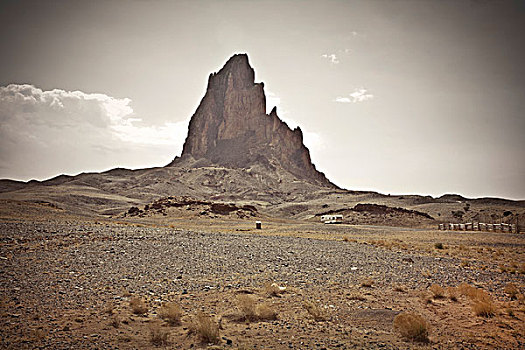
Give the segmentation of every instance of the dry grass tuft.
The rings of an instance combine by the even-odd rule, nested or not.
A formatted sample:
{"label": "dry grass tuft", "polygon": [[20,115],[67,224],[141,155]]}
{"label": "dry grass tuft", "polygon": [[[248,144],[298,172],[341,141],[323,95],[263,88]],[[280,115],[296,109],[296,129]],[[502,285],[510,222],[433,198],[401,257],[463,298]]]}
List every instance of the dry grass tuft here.
{"label": "dry grass tuft", "polygon": [[437,284],[433,284],[429,289],[432,294],[434,299],[439,299],[444,298],[445,294],[445,292],[444,288]]}
{"label": "dry grass tuft", "polygon": [[447,290],[448,295],[449,299],[453,301],[457,301],[458,299],[458,292],[457,288],[453,287],[448,287]]}
{"label": "dry grass tuft", "polygon": [[266,282],[263,287],[263,292],[269,296],[278,296],[286,292],[286,287],[282,286],[279,286],[277,283],[273,282]]}
{"label": "dry grass tuft", "polygon": [[465,283],[463,283],[458,286],[458,288],[461,294],[467,296],[473,301],[472,308],[475,314],[475,315],[485,317],[492,317],[496,314],[497,308],[489,294],[482,289],[471,286]]}
{"label": "dry grass tuft", "polygon": [[150,330],[150,341],[153,345],[158,346],[163,345],[167,345],[169,332],[162,329],[160,325],[156,323],[156,324],[151,325]]}
{"label": "dry grass tuft", "polygon": [[182,311],[181,307],[176,303],[172,302],[168,302],[163,304],[158,313],[159,317],[164,320],[169,324],[172,326],[180,325],[181,321]]}
{"label": "dry grass tuft", "polygon": [[134,297],[130,300],[129,304],[131,308],[133,313],[139,315],[143,315],[148,312],[148,309],[143,299],[139,297]]}
{"label": "dry grass tuft", "polygon": [[213,317],[207,315],[202,312],[198,312],[193,321],[189,327],[189,333],[198,335],[204,342],[208,343],[212,343],[216,344],[220,341],[219,332],[219,326],[215,321]]}
{"label": "dry grass tuft", "polygon": [[277,314],[268,304],[264,303],[257,305],[255,300],[252,296],[246,295],[240,295],[238,298],[239,307],[241,314],[241,319],[249,321],[277,320]]}
{"label": "dry grass tuft", "polygon": [[256,310],[256,314],[259,320],[264,321],[268,321],[277,320],[277,312],[274,311],[271,307],[271,306],[266,303],[261,304],[257,305]]}
{"label": "dry grass tuft", "polygon": [[255,299],[252,297],[248,295],[239,295],[237,299],[238,299],[238,303],[241,314],[241,317],[248,321],[252,321],[256,320],[257,316],[256,311],[256,306]]}
{"label": "dry grass tuft", "polygon": [[497,310],[494,304],[491,300],[475,300],[472,306],[475,315],[484,317],[489,318],[495,316]]}
{"label": "dry grass tuft", "polygon": [[519,293],[519,290],[516,285],[512,283],[509,283],[505,286],[504,291],[508,296],[509,296],[511,300],[516,300]]}
{"label": "dry grass tuft", "polygon": [[308,301],[303,304],[303,306],[307,311],[314,319],[316,321],[325,321],[328,319],[328,315],[326,311],[315,302],[313,301]]}
{"label": "dry grass tuft", "polygon": [[427,343],[429,341],[428,337],[429,333],[429,325],[427,321],[421,316],[416,314],[410,313],[401,313],[394,318],[394,328],[398,330],[403,338],[408,340]]}

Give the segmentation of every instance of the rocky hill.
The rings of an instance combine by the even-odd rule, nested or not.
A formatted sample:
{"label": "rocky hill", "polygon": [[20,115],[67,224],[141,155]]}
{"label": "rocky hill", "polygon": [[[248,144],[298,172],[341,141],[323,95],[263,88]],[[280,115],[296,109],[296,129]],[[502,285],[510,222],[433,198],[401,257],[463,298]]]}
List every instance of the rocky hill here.
{"label": "rocky hill", "polygon": [[279,118],[275,107],[268,116],[266,112],[266,100],[263,83],[254,83],[254,69],[250,66],[247,54],[239,54],[231,57],[220,71],[210,74],[206,93],[190,122],[187,138],[184,145],[181,158],[176,158],[169,166],[176,166],[191,158],[203,165],[213,164],[233,168],[249,168],[255,164],[261,165],[269,171],[274,172],[278,169],[287,171],[296,177],[321,186],[336,188],[312,163],[309,151],[304,145],[302,132],[299,127],[292,130]]}

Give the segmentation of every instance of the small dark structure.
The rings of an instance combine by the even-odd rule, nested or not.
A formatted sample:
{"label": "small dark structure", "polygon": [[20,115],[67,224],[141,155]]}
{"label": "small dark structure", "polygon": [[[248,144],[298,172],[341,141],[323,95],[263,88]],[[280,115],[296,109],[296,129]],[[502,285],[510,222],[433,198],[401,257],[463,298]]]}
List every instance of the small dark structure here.
{"label": "small dark structure", "polygon": [[262,225],[261,221],[256,221],[255,225],[256,223],[256,229],[262,229]]}

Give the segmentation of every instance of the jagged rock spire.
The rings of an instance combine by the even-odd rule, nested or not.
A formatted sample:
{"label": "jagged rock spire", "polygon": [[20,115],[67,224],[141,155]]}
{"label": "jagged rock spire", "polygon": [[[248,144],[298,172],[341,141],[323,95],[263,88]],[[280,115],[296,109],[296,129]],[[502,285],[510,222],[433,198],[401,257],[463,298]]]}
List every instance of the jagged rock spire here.
{"label": "jagged rock spire", "polygon": [[304,146],[302,132],[299,127],[292,131],[278,116],[276,106],[268,116],[266,112],[266,101],[263,83],[255,83],[255,75],[246,54],[236,54],[230,58],[219,72],[210,74],[206,93],[190,121],[188,134],[183,149],[181,158],[205,159],[213,163],[225,166],[247,168],[257,163],[266,166],[270,170],[280,167],[300,178],[322,185],[334,186],[321,172],[317,171],[311,161],[308,149]]}

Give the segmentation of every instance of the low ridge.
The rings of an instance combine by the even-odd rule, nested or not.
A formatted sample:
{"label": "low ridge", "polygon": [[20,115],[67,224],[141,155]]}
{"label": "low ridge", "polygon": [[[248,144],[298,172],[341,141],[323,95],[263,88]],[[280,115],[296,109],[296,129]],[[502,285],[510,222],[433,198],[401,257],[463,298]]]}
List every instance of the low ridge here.
{"label": "low ridge", "polygon": [[303,143],[303,135],[299,126],[293,130],[278,117],[275,106],[270,114],[266,114],[266,99],[264,91],[264,83],[255,83],[254,69],[250,66],[247,54],[236,54],[230,58],[219,72],[210,74],[206,93],[190,121],[189,128],[181,156],[167,166],[175,166],[181,162],[192,159],[203,164],[209,163],[234,168],[248,168],[255,164],[262,165],[269,171],[283,169],[300,179],[317,185],[336,188],[323,173],[317,170],[311,161],[309,150]]}

